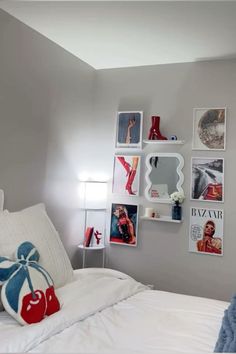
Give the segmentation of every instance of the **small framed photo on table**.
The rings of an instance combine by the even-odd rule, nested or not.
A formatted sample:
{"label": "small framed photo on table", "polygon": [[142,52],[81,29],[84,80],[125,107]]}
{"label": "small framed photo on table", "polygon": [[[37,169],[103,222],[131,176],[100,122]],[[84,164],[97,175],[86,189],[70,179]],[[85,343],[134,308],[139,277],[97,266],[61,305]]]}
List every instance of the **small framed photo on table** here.
{"label": "small framed photo on table", "polygon": [[117,116],[116,133],[116,145],[115,143],[116,148],[131,148],[142,149],[142,134],[143,116],[143,112],[139,111],[129,111],[127,112],[118,112]]}
{"label": "small framed photo on table", "polygon": [[193,112],[193,150],[225,150],[226,144],[226,108],[195,108]]}

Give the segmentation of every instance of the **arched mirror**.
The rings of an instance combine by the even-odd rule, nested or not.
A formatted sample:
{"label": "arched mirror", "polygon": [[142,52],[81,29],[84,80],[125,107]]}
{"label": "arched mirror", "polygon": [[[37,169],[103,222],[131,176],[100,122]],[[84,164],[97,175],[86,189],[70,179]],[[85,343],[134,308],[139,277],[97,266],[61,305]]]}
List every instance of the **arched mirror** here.
{"label": "arched mirror", "polygon": [[145,177],[146,181],[145,196],[149,201],[163,203],[171,203],[170,196],[173,192],[178,191],[183,192],[182,185],[184,180],[184,176],[182,172],[182,169],[184,165],[184,160],[181,154],[175,153],[151,153],[147,155],[146,160],[147,171]]}

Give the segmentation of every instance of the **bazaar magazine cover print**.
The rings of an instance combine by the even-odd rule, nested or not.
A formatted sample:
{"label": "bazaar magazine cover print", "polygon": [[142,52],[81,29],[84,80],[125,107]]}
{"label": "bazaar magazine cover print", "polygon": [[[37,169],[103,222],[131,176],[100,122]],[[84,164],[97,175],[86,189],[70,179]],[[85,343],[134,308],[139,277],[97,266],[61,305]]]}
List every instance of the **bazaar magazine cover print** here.
{"label": "bazaar magazine cover print", "polygon": [[191,199],[194,200],[213,202],[224,202],[224,162],[223,158],[203,158],[193,157],[192,160],[192,172],[191,195]]}
{"label": "bazaar magazine cover print", "polygon": [[226,136],[226,108],[195,108],[193,116],[193,150],[225,150]]}
{"label": "bazaar magazine cover print", "polygon": [[118,203],[112,204],[111,211],[110,239],[110,243],[131,246],[137,246],[137,234],[138,212],[138,205],[133,205]]}
{"label": "bazaar magazine cover print", "polygon": [[139,185],[140,163],[140,156],[127,156],[121,155],[115,156],[114,160],[113,183],[113,192],[114,194],[130,196],[139,196]]}
{"label": "bazaar magazine cover print", "polygon": [[189,251],[192,252],[208,254],[221,256],[223,253],[223,210],[215,209],[211,209],[199,208],[191,207],[190,224],[189,247]]}

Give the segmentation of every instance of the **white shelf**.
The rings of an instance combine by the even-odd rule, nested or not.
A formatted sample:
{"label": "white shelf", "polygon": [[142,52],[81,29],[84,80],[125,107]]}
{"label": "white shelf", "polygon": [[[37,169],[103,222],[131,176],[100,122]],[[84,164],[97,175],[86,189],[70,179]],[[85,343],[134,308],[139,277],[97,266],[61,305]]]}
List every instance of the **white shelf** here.
{"label": "white shelf", "polygon": [[182,145],[186,142],[183,140],[144,140],[142,141],[147,144],[151,144],[155,145],[153,144],[166,145]]}
{"label": "white shelf", "polygon": [[88,250],[100,250],[105,249],[105,245],[92,246],[86,247],[82,244],[78,245],[78,248]]}
{"label": "white shelf", "polygon": [[174,220],[169,216],[160,216],[159,218],[155,218],[151,217],[141,216],[141,219],[154,221],[165,222],[180,223],[184,222],[182,221],[184,220]]}

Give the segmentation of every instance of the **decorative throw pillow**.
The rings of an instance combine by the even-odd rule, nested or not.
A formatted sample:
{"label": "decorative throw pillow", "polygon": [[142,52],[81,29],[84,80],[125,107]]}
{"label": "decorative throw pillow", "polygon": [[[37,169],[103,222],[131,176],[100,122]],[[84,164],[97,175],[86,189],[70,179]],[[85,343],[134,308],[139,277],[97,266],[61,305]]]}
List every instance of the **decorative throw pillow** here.
{"label": "decorative throw pillow", "polygon": [[33,243],[40,254],[40,260],[39,264],[49,272],[53,279],[55,288],[61,287],[71,280],[73,276],[73,270],[70,261],[59,236],[58,233],[53,225],[46,212],[44,204],[39,204],[17,212],[9,212],[5,210],[0,213],[0,255],[11,259],[15,251],[15,245],[18,245],[27,240]]}
{"label": "decorative throw pillow", "polygon": [[39,253],[33,244],[29,242],[23,242],[18,248],[16,254],[16,261],[10,260],[4,257],[0,257],[0,281],[3,285],[1,295],[2,302],[5,310],[21,324],[30,324],[39,322],[46,316],[48,316],[60,310],[60,305],[55,293],[52,278],[45,269],[38,264],[39,258]]}

